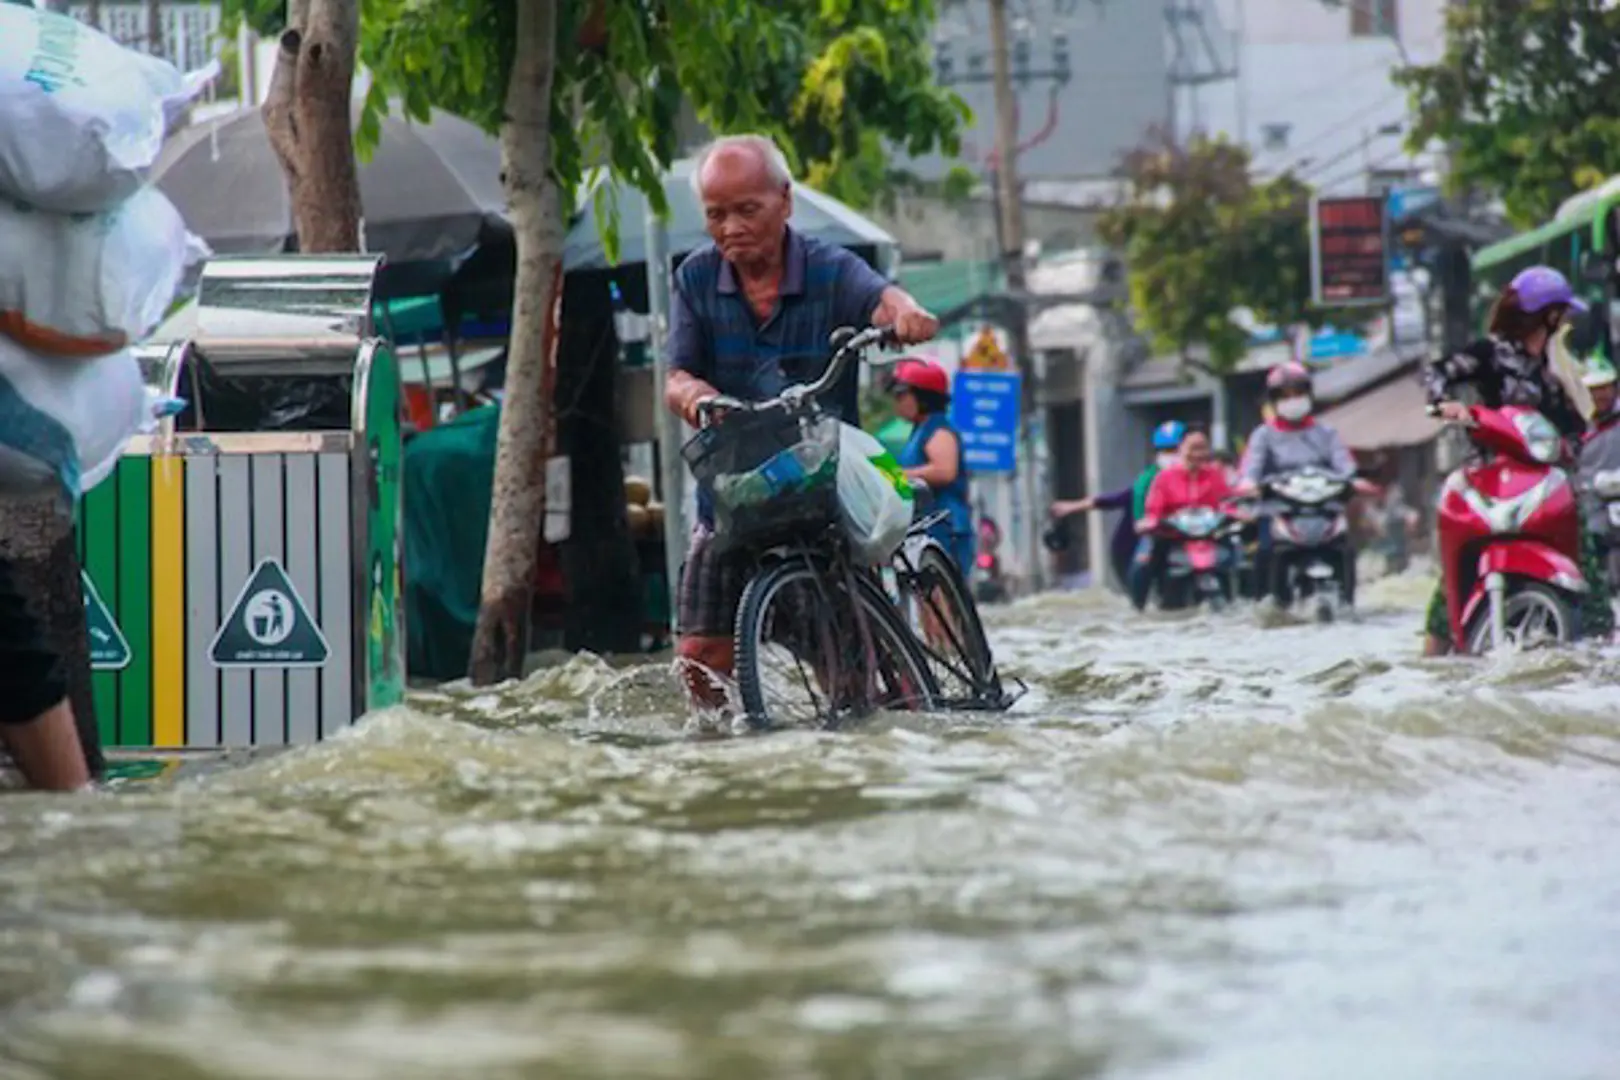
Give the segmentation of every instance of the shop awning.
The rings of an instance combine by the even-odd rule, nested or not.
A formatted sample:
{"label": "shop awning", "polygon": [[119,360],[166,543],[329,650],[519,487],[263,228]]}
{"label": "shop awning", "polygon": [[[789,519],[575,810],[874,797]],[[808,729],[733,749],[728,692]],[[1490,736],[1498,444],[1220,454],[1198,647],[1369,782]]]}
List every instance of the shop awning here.
{"label": "shop awning", "polygon": [[1319,419],[1335,428],[1348,446],[1355,450],[1372,450],[1422,445],[1435,438],[1441,430],[1440,425],[1425,413],[1426,399],[1422,386],[1409,374],[1382,384],[1323,412]]}

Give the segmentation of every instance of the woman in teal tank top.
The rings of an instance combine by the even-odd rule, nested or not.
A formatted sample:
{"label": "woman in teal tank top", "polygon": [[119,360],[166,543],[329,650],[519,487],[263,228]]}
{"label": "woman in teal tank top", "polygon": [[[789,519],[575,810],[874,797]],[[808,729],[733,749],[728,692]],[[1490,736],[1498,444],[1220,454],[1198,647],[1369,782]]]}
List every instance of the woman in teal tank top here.
{"label": "woman in teal tank top", "polygon": [[949,516],[932,526],[931,533],[955,559],[965,578],[972,573],[976,544],[969,495],[968,473],[963,462],[959,435],[949,422],[950,381],[944,369],[933,361],[909,358],[897,363],[891,380],[897,414],[913,424],[913,431],[898,460],[908,477],[926,482],[932,492],[935,510],[947,511]]}

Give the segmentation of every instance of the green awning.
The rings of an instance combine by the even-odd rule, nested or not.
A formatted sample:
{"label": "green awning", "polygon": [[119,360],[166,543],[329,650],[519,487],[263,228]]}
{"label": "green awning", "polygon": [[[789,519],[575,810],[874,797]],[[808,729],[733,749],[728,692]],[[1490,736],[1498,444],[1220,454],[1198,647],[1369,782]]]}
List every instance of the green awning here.
{"label": "green awning", "polygon": [[949,260],[936,262],[902,263],[898,277],[900,286],[912,295],[926,309],[937,314],[951,312],[984,295],[1002,289],[1003,277],[999,264],[986,260]]}

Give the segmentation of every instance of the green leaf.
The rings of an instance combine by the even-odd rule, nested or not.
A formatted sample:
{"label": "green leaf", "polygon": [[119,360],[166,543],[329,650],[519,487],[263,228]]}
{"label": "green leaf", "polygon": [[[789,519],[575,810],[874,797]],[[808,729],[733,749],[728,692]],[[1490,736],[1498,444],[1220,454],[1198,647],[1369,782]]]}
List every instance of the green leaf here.
{"label": "green leaf", "polygon": [[1607,0],[1541,0],[1519,5],[1500,0],[1458,0],[1447,11],[1445,48],[1440,60],[1399,71],[1395,82],[1407,91],[1416,116],[1407,146],[1418,150],[1437,140],[1453,147],[1450,186],[1457,190],[1475,187],[1500,196],[1518,225],[1531,226],[1552,217],[1559,204],[1600,176],[1608,176],[1620,161],[1620,135],[1605,104],[1620,94],[1620,7]]}

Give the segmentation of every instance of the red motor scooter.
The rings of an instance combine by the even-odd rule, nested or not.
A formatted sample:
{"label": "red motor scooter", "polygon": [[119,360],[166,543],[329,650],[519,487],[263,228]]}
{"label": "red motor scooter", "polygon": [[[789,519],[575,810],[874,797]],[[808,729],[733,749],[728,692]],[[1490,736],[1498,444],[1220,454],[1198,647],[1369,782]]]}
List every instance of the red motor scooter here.
{"label": "red motor scooter", "polygon": [[1244,520],[1226,508],[1185,507],[1168,515],[1154,528],[1155,535],[1169,544],[1159,588],[1161,609],[1171,610],[1204,602],[1213,610],[1223,610],[1235,596],[1236,539]]}
{"label": "red motor scooter", "polygon": [[1512,406],[1498,409],[1470,406],[1471,423],[1464,426],[1472,443],[1488,453],[1485,461],[1459,467],[1444,482],[1438,516],[1439,552],[1452,639],[1459,652],[1476,655],[1504,646],[1570,642],[1577,632],[1576,607],[1586,587],[1578,562],[1580,543],[1580,512],[1571,476],[1561,466],[1565,452],[1559,431],[1535,409]]}

